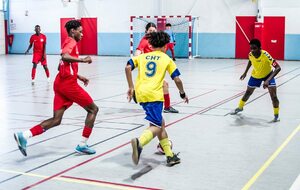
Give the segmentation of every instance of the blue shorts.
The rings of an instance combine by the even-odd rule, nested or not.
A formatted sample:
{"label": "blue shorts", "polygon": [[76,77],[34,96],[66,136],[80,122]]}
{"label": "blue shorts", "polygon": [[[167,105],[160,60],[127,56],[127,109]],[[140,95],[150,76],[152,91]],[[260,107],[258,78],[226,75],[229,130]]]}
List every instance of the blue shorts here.
{"label": "blue shorts", "polygon": [[151,123],[152,124],[158,127],[161,127],[162,125],[163,118],[162,115],[163,106],[163,102],[149,102],[145,103],[140,103],[141,107],[142,106],[146,113],[146,115],[145,119]]}
{"label": "blue shorts", "polygon": [[[266,80],[267,80],[271,73],[269,74],[265,77],[260,79],[255,78],[251,76],[248,82],[248,87],[254,88],[258,87],[258,88],[260,87],[262,82]],[[274,78],[272,78],[269,82],[269,86],[276,86],[276,83]]]}

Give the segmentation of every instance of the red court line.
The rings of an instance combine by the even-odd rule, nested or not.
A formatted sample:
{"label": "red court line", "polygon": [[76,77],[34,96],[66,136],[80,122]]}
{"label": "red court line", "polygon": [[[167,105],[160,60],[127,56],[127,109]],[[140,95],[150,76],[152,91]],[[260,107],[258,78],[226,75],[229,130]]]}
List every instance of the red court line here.
{"label": "red court line", "polygon": [[58,173],[48,177],[42,180],[37,182],[22,189],[22,190],[26,190],[38,185],[39,184],[40,184],[47,181],[60,175],[66,172],[76,168],[89,162],[94,160],[107,154],[114,151],[127,145],[131,143],[129,142],[131,141],[127,142],[114,148],[103,153],[97,156],[91,158],[87,160],[76,165],[66,169]]}
{"label": "red court line", "polygon": [[225,99],[219,102],[214,104],[199,111],[186,116],[180,119],[170,123],[165,126],[167,127],[171,125],[174,124],[191,117],[198,114],[204,113],[223,104],[224,103],[229,102],[229,101],[234,99],[244,94],[246,92],[244,91],[241,92],[235,95]]}
{"label": "red court line", "polygon": [[85,178],[81,178],[69,176],[63,176],[65,175],[59,177],[63,178],[74,179],[83,181],[94,182],[102,184],[106,184],[118,186],[127,187],[142,189],[151,190],[162,190],[157,188],[152,188],[140,186],[137,186],[125,184],[110,182],[98,180],[89,179]]}
{"label": "red court line", "polygon": [[[130,114],[132,115],[123,116],[112,118],[105,118],[100,120],[100,121],[104,121],[111,120],[120,119],[139,116],[146,115],[143,113],[140,114],[136,114],[134,115]],[[195,99],[202,96],[206,95],[215,91],[216,91],[216,89],[212,89],[214,90],[211,90],[202,94],[195,96],[191,98],[188,99],[190,100]],[[174,105],[177,105],[182,103],[185,101],[179,101],[181,102],[177,102],[173,104],[172,103],[172,107]]]}
{"label": "red court line", "polygon": [[[26,190],[36,186],[47,181],[52,179],[62,174],[78,167],[96,159],[105,155],[121,148],[131,143],[129,141],[127,142],[99,155],[89,159],[76,165],[66,169],[58,173],[48,177],[44,179],[26,187],[21,190]],[[199,111],[182,118],[173,122],[169,123],[166,127],[170,126],[181,121],[200,113],[203,113],[210,110],[211,109],[217,107],[222,104],[234,99],[244,94],[245,91],[243,91],[241,92],[223,100],[217,103],[203,109]]]}

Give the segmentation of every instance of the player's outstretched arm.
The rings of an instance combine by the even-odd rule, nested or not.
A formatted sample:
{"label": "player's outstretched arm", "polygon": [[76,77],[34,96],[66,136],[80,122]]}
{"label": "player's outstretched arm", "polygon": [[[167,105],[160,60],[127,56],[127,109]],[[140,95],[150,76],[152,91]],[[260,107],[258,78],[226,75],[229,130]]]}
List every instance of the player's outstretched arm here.
{"label": "player's outstretched arm", "polygon": [[86,77],[79,75],[77,75],[77,79],[83,82],[85,87],[86,86],[89,84],[89,79],[86,78]]}
{"label": "player's outstretched arm", "polygon": [[247,68],[246,66],[245,72],[241,75],[240,80],[244,80],[244,79],[246,76],[251,66],[252,65],[250,59],[248,62]]}
{"label": "player's outstretched arm", "polygon": [[180,78],[178,76],[173,79],[179,91],[180,96],[183,100],[184,98],[184,102],[186,103],[189,103],[189,101],[188,97],[185,93],[183,86],[183,84]]}
{"label": "player's outstretched arm", "polygon": [[71,62],[79,62],[88,63],[88,64],[92,63],[92,60],[90,56],[88,56],[84,58],[77,58],[72,56],[68,53],[63,54],[61,55],[62,59],[62,61],[73,63]]}
{"label": "player's outstretched arm", "polygon": [[127,64],[125,68],[125,72],[128,85],[127,98],[129,102],[130,102],[133,96],[134,86],[132,78],[132,68],[130,64]]}
{"label": "player's outstretched arm", "polygon": [[25,54],[28,54],[30,49],[31,49],[33,45],[34,44],[30,43],[26,51],[25,50]]}
{"label": "player's outstretched arm", "polygon": [[269,84],[269,81],[273,78],[281,71],[281,67],[280,66],[275,59],[272,64],[272,65],[275,69],[274,70],[268,78],[267,81],[266,79],[263,85],[263,88],[267,88]]}

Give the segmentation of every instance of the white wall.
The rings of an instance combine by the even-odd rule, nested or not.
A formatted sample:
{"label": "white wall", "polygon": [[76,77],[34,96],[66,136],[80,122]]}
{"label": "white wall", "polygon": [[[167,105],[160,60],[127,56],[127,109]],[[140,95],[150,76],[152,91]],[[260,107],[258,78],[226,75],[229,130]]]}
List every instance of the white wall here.
{"label": "white wall", "polygon": [[[60,32],[60,17],[77,17],[78,13],[78,3],[71,2],[65,7],[61,0],[10,0],[10,27],[12,33],[33,33],[35,24],[41,25],[42,32],[55,33]],[[28,11],[28,16],[25,16],[26,11]]]}
{"label": "white wall", "polygon": [[0,55],[5,54],[5,28],[4,23],[5,25],[4,20],[4,14],[1,10],[0,13]]}
{"label": "white wall", "polygon": [[[199,16],[199,21],[201,25],[200,32],[225,33],[235,33],[235,21],[234,19],[236,15],[256,15],[257,5],[250,0],[71,0],[71,3],[62,3],[62,0],[14,0],[10,2],[10,8],[11,18],[16,27],[11,31],[19,33],[32,32],[35,24],[40,24],[44,32],[59,32],[59,18],[66,17],[98,17],[98,31],[112,33],[129,32],[129,18],[133,15],[137,16],[144,15],[186,15]],[[24,16],[26,11],[28,11],[28,16]]]}
{"label": "white wall", "polygon": [[259,0],[261,1],[262,11],[262,15],[265,16],[284,16],[286,17],[285,22],[286,30],[286,34],[300,34],[300,0],[283,0],[285,1],[277,0]]}
{"label": "white wall", "polygon": [[189,14],[196,17],[199,17],[199,32],[216,33],[235,33],[235,16],[241,16],[245,15],[247,16],[252,15],[256,15],[257,5],[250,0],[175,0],[164,0],[163,10],[164,14],[173,14],[175,15],[180,14],[185,15]]}
{"label": "white wall", "polygon": [[[129,31],[129,17],[133,15],[189,15],[198,16],[200,25],[199,32],[218,33],[235,33],[235,16],[250,15],[256,15],[257,11],[257,4],[249,0],[73,0],[69,3],[61,3],[65,0],[10,0],[10,17],[13,21],[12,33],[20,33],[33,32],[34,25],[40,24],[45,32],[51,32],[58,33],[60,28],[59,24],[62,17],[98,17],[98,31],[101,32],[117,33]],[[256,0],[261,2],[262,10],[262,14],[266,16],[275,15],[281,15],[286,16],[286,32],[291,34],[300,33],[300,0]],[[26,11],[28,11],[28,16],[24,16]]]}

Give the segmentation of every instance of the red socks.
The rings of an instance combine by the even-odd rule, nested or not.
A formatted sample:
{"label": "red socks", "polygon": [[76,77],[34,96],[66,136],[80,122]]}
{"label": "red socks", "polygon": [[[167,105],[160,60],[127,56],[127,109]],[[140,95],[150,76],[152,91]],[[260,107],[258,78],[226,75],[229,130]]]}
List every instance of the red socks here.
{"label": "red socks", "polygon": [[169,94],[164,94],[164,106],[165,108],[169,108],[170,106],[170,98]]}
{"label": "red socks", "polygon": [[33,127],[30,129],[30,130],[32,134],[32,136],[34,136],[42,134],[44,131],[44,130],[41,125],[37,125]]}
{"label": "red socks", "polygon": [[35,78],[36,72],[36,68],[32,68],[32,74],[31,72],[32,80],[36,79]]}
{"label": "red socks", "polygon": [[46,70],[45,71],[47,78],[51,77],[50,76],[49,70],[48,69]]}
{"label": "red socks", "polygon": [[86,138],[90,138],[89,137],[92,131],[92,128],[85,126],[82,133],[82,136]]}

